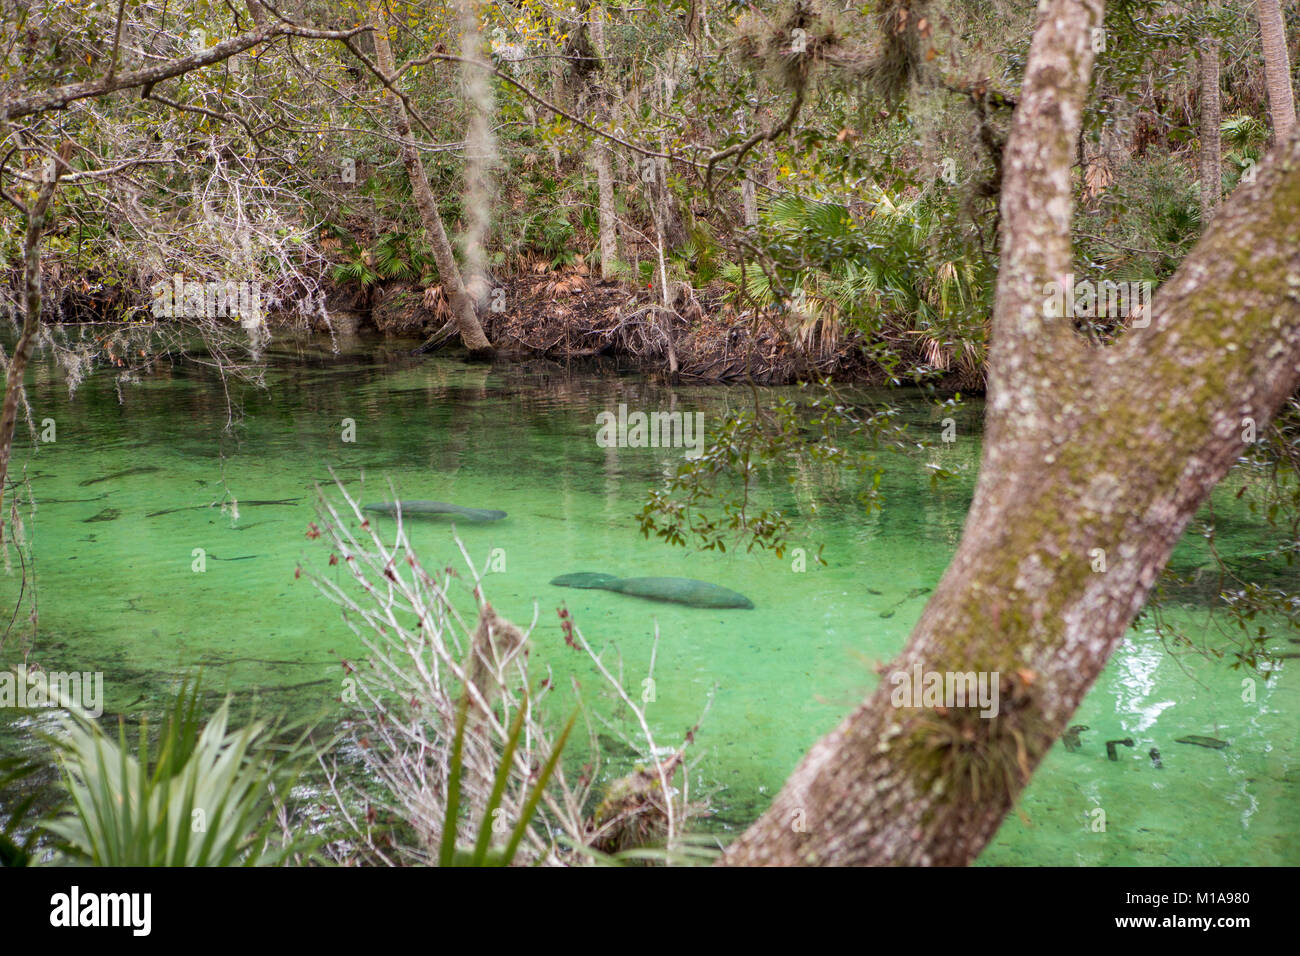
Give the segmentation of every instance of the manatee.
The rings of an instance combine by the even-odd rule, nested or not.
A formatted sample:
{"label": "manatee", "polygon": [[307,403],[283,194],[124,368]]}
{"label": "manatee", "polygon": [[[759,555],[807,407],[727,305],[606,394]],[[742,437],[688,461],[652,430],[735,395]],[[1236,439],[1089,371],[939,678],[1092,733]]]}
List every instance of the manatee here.
{"label": "manatee", "polygon": [[753,603],[742,594],[713,584],[692,579],[673,577],[649,577],[619,578],[613,575],[601,573],[579,572],[559,576],[549,583],[555,586],[589,589],[601,589],[656,600],[676,603],[698,608],[734,608],[753,609]]}
{"label": "manatee", "polygon": [[364,505],[363,510],[392,515],[396,514],[399,506],[403,516],[418,515],[450,515],[472,521],[486,522],[499,520],[507,517],[507,513],[499,510],[471,508],[437,501],[421,500],[404,500],[397,502],[386,502]]}
{"label": "manatee", "polygon": [[1175,742],[1187,744],[1191,744],[1212,749],[1222,749],[1229,746],[1227,742],[1216,738],[1199,735],[1189,735],[1179,738],[1177,738]]}

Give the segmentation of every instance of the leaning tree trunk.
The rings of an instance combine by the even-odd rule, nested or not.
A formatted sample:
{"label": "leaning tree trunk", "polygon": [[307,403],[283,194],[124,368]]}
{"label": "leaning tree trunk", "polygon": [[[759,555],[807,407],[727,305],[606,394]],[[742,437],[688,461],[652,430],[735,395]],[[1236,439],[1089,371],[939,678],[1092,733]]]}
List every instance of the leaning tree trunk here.
{"label": "leaning tree trunk", "polygon": [[1292,86],[1284,20],[1278,0],[1256,0],[1257,17],[1260,28],[1270,115],[1274,131],[1274,143],[1287,141],[1296,125],[1296,113]]}
{"label": "leaning tree trunk", "polygon": [[[391,99],[395,128],[399,138],[399,154],[408,176],[414,200],[438,269],[440,279],[463,343],[473,356],[489,356],[493,350],[479,320],[473,301],[466,290],[412,134],[410,121],[405,103],[390,89],[385,95]],[[373,32],[377,67],[388,82],[393,82],[395,67],[386,28],[380,19],[375,19]]]}
{"label": "leaning tree trunk", "polygon": [[1200,72],[1200,188],[1202,223],[1208,223],[1219,205],[1222,185],[1221,158],[1221,116],[1219,42],[1214,36],[1208,34],[1202,39],[1198,55]]}
{"label": "leaning tree trunk", "polygon": [[1292,226],[1300,203],[1300,137],[1283,144],[1220,211],[1194,251],[1160,291],[1148,327],[1132,329],[1112,347],[1090,349],[1073,330],[1068,317],[1046,315],[1047,283],[1072,282],[1070,167],[1091,71],[1090,29],[1102,21],[1102,0],[1052,0],[1042,9],[1005,158],[1002,258],[993,317],[985,448],[974,501],[956,554],[892,671],[998,674],[1001,700],[996,716],[983,720],[975,708],[894,708],[889,680],[806,755],[766,814],[728,848],[723,861],[732,864],[968,864],[984,848],[1126,632],[1191,516],[1243,450],[1243,419],[1261,427],[1296,385],[1300,358],[1300,250]]}
{"label": "leaning tree trunk", "polygon": [[27,226],[23,249],[24,257],[24,274],[23,289],[24,319],[22,328],[7,370],[3,404],[0,408],[0,542],[4,537],[4,495],[20,396],[22,392],[26,367],[29,363],[40,326],[42,287],[40,267],[40,246],[52,199],[59,179],[67,169],[74,148],[71,140],[64,140],[57,158],[50,161],[33,205],[27,212]]}

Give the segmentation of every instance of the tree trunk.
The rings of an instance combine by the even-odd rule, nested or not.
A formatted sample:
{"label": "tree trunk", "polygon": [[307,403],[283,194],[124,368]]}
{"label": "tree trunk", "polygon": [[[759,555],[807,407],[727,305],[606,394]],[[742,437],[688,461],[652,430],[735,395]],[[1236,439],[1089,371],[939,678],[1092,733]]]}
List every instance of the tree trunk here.
{"label": "tree trunk", "polygon": [[1280,143],[1289,139],[1296,124],[1296,117],[1284,21],[1278,0],[1256,0],[1257,18],[1259,22],[1264,60],[1270,115],[1274,131],[1274,144]]}
{"label": "tree trunk", "polygon": [[[662,234],[662,241],[669,249],[680,245],[685,237],[685,229],[668,181],[669,165],[667,158],[659,157],[655,159],[655,174],[652,179],[651,188],[653,212],[657,228]],[[676,71],[677,59],[671,58],[666,68],[660,67],[656,70],[656,98],[659,102],[659,109],[666,115],[670,111],[677,87]],[[661,138],[659,144],[661,152],[667,152],[668,144],[666,138]]]}
{"label": "tree trunk", "polygon": [[486,248],[490,234],[493,205],[492,167],[497,158],[496,141],[492,126],[495,110],[493,93],[485,67],[491,69],[484,58],[482,38],[478,28],[480,17],[479,4],[473,0],[460,0],[461,55],[465,58],[461,65],[462,82],[470,113],[466,141],[464,183],[465,228],[463,234],[464,268],[462,273],[464,286],[477,314],[486,306],[490,292],[487,279]]}
{"label": "tree trunk", "polygon": [[[612,152],[605,140],[596,140],[591,145],[591,161],[597,175],[599,227],[600,273],[603,280],[612,280],[617,256],[617,223],[615,209],[614,182],[611,163]],[[597,5],[590,5],[588,12],[588,25],[594,53],[600,62],[591,75],[595,78],[603,73],[606,50],[603,27],[603,13]],[[600,102],[603,92],[599,85],[592,83],[591,95],[597,102],[597,110],[602,119],[607,118],[609,104]]]}
{"label": "tree trunk", "polygon": [[24,386],[25,371],[31,357],[39,330],[42,289],[40,266],[40,246],[53,196],[59,179],[67,169],[74,146],[71,140],[64,140],[58,158],[49,162],[34,204],[27,212],[27,226],[24,244],[24,319],[21,333],[6,371],[6,382],[3,404],[0,408],[0,541],[4,540],[4,495],[20,397]]}
{"label": "tree trunk", "polygon": [[[565,105],[565,91],[564,70],[560,56],[555,56],[549,62],[548,68],[551,87],[550,95],[552,102],[563,109]],[[549,149],[553,164],[553,171],[556,177],[560,177],[561,167],[561,154],[558,138],[552,140]]]}
{"label": "tree trunk", "polygon": [[[1004,159],[1003,248],[993,319],[985,447],[975,498],[956,554],[887,680],[804,758],[767,813],[729,847],[723,861],[732,864],[968,864],[984,848],[1118,645],[1191,516],[1243,450],[1243,418],[1262,426],[1296,385],[1300,358],[1300,250],[1291,223],[1300,204],[1300,137],[1283,144],[1219,212],[1196,248],[1161,290],[1148,327],[1132,329],[1114,346],[1091,349],[1074,333],[1068,317],[1048,315],[1046,283],[1072,281],[1070,167],[1091,71],[1090,29],[1102,23],[1102,0],[1051,0],[1042,9]],[[1000,704],[988,720],[972,707],[895,707],[895,675],[909,676],[915,667],[942,675],[983,671],[998,681]]]}
{"label": "tree trunk", "polygon": [[758,224],[758,213],[756,187],[750,172],[745,171],[742,186],[742,200],[744,223],[749,228]]}
{"label": "tree trunk", "polygon": [[1200,80],[1200,187],[1202,222],[1207,225],[1219,205],[1222,185],[1221,162],[1221,117],[1219,43],[1215,37],[1207,35],[1202,41],[1199,52]]}
{"label": "tree trunk", "polygon": [[613,278],[617,256],[617,224],[615,212],[614,185],[610,159],[610,150],[603,143],[597,142],[592,145],[592,161],[597,173],[599,214],[600,271],[602,279],[608,280]]}
{"label": "tree trunk", "polygon": [[[757,167],[762,163],[763,151],[761,145],[748,153],[749,166],[742,167],[741,172],[744,178],[741,187],[742,209],[743,220],[746,227],[755,227],[758,223],[757,182],[750,166]],[[748,134],[748,124],[744,121],[742,112],[740,133],[743,137]],[[754,112],[754,123],[762,123],[756,108]]]}
{"label": "tree trunk", "polygon": [[[464,286],[452,249],[414,141],[409,118],[405,105],[391,90],[384,94],[391,99],[395,126],[399,139],[399,153],[410,183],[413,197],[438,269],[440,279],[463,343],[473,356],[486,357],[492,355],[493,349],[483,330],[473,303]],[[374,37],[377,68],[391,82],[395,71],[392,53],[385,25],[377,18],[374,22]]]}

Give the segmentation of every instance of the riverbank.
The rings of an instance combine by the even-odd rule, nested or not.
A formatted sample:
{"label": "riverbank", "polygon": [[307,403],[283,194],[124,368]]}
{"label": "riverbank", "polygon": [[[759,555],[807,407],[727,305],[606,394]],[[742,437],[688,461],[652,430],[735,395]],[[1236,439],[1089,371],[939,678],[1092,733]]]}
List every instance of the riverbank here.
{"label": "riverbank", "polygon": [[[661,287],[598,279],[579,267],[496,278],[482,319],[485,331],[500,354],[566,360],[602,357],[642,372],[698,383],[752,381],[764,385],[781,385],[827,377],[868,386],[928,378],[945,391],[983,392],[984,368],[956,360],[931,341],[902,333],[870,337],[828,318],[814,322],[769,310],[737,309],[730,303],[731,288],[719,281],[698,290],[683,282],[670,282],[666,296]],[[432,350],[456,347],[449,314],[439,288],[421,289],[402,283],[389,283],[364,298],[340,292],[332,301],[358,329],[369,327],[388,335],[428,335]],[[881,363],[876,350],[883,345],[898,362]]]}
{"label": "riverbank", "polygon": [[[870,336],[833,318],[816,319],[770,309],[736,309],[732,287],[720,280],[698,289],[676,280],[663,287],[597,278],[580,262],[556,270],[541,262],[532,270],[496,276],[480,320],[501,359],[541,358],[566,362],[598,358],[613,361],[621,368],[683,382],[783,385],[829,377],[866,386],[926,381],[947,392],[982,393],[984,386],[983,364],[931,338],[886,321]],[[271,331],[304,330],[346,337],[373,331],[388,339],[420,338],[426,352],[455,352],[460,348],[441,287],[398,281],[380,282],[365,288],[319,279],[324,296],[298,298],[292,290],[265,290],[260,299]],[[153,315],[150,293],[92,275],[69,275],[56,268],[45,277],[44,320],[65,326],[187,322]]]}

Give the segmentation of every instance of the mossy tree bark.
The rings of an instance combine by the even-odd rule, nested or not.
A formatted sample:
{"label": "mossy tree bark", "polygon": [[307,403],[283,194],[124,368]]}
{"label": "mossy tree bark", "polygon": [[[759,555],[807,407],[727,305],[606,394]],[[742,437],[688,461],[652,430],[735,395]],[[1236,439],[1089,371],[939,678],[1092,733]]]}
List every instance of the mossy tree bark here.
{"label": "mossy tree bark", "polygon": [[1102,0],[1051,0],[1042,8],[1005,157],[1002,257],[994,312],[984,454],[976,492],[958,551],[891,672],[987,672],[1000,676],[1001,704],[997,716],[983,720],[970,708],[895,708],[889,680],[806,755],[766,814],[727,849],[725,864],[968,864],[986,845],[1126,632],[1190,518],[1244,449],[1243,420],[1260,429],[1296,385],[1300,366],[1300,248],[1292,225],[1300,205],[1300,136],[1283,143],[1219,211],[1198,246],[1160,290],[1147,328],[1133,328],[1109,348],[1087,347],[1066,318],[1045,316],[1046,283],[1070,281],[1071,162],[1091,70],[1090,30],[1102,22]]}
{"label": "mossy tree bark", "polygon": [[[392,104],[394,126],[399,138],[399,154],[408,176],[414,201],[438,269],[439,276],[463,344],[474,357],[490,357],[493,352],[493,347],[484,332],[471,297],[467,292],[418,151],[416,147],[406,106],[390,89],[384,92]],[[392,83],[396,72],[386,26],[379,17],[372,22],[377,67],[388,83]]]}

